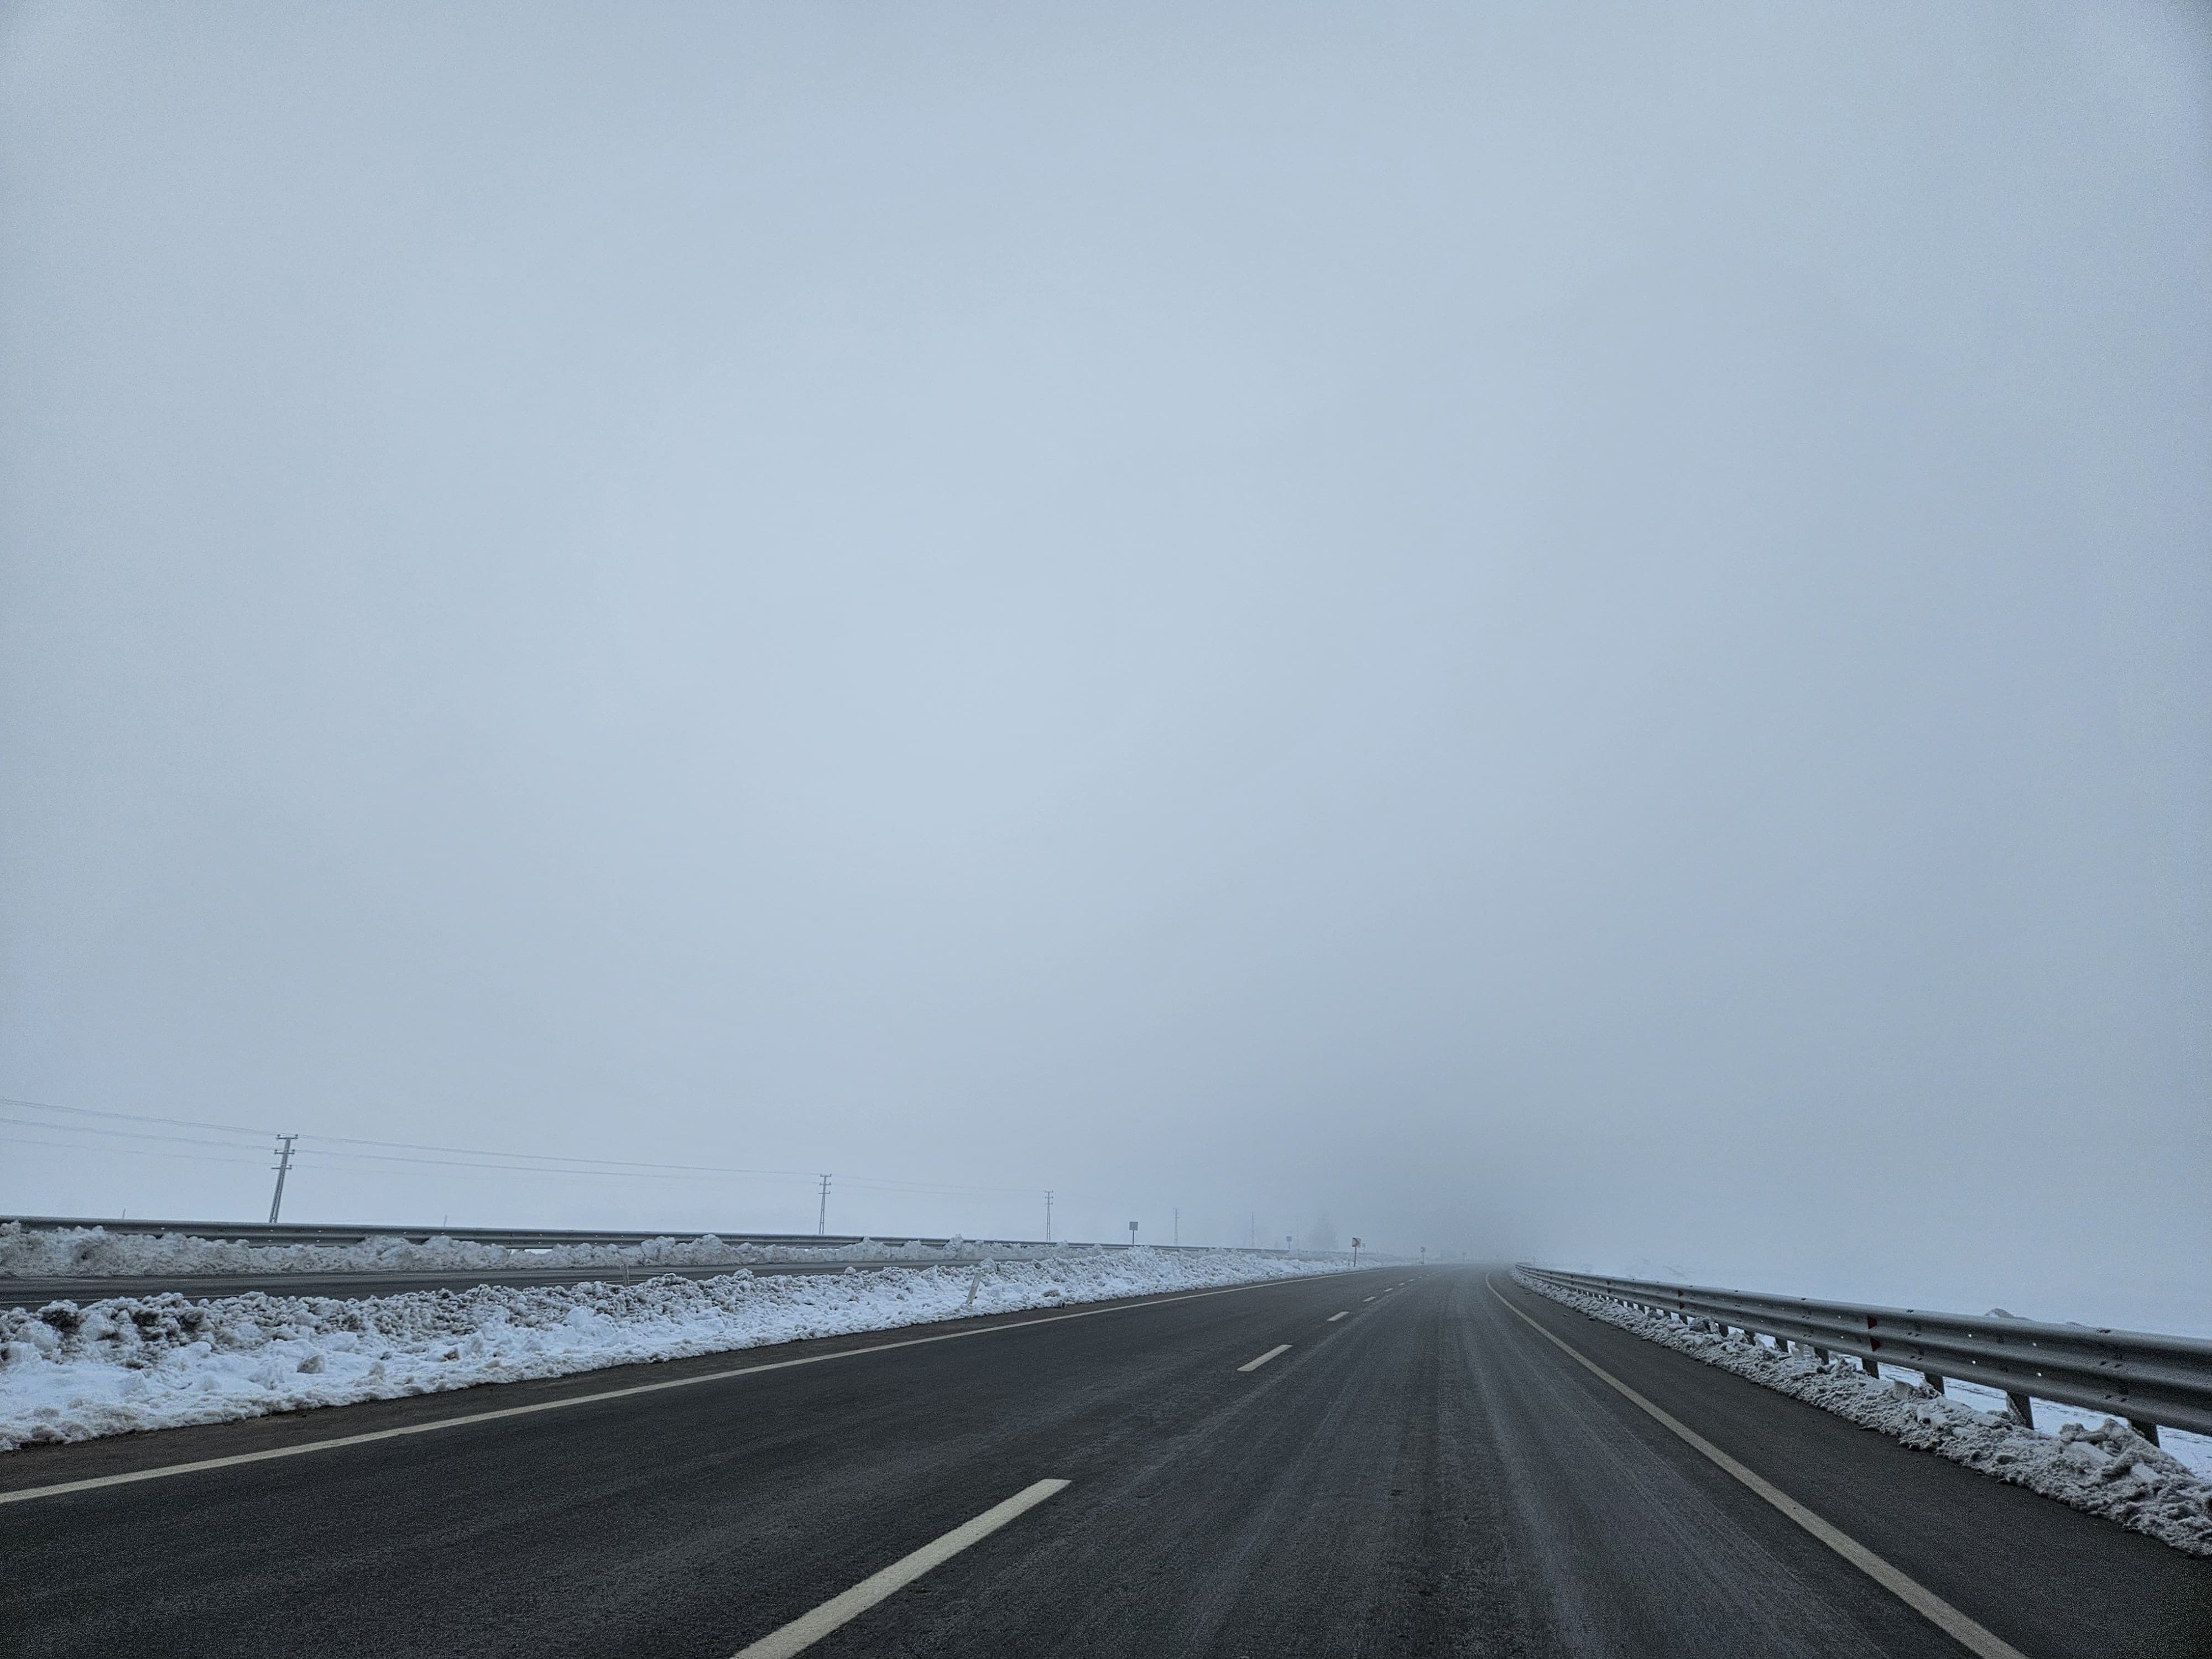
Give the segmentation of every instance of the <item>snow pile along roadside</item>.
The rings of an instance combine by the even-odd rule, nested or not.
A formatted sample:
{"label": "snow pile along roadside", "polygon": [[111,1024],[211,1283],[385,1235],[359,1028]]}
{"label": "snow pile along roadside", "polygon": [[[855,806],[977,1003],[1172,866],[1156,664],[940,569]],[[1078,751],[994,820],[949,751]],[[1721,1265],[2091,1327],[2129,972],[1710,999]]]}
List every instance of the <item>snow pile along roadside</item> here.
{"label": "snow pile along roadside", "polygon": [[688,1240],[667,1236],[636,1244],[562,1244],[539,1249],[524,1249],[441,1236],[418,1242],[395,1236],[374,1237],[348,1245],[265,1244],[178,1233],[148,1235],[109,1233],[100,1227],[33,1230],[10,1220],[0,1224],[0,1277],[125,1277],[159,1274],[380,1272],[582,1267],[641,1268],[846,1261],[954,1261],[1047,1255],[1052,1247],[981,1246],[956,1238],[941,1244],[861,1243],[825,1247],[726,1241],[710,1234]]}
{"label": "snow pile along roadside", "polygon": [[2023,1426],[2002,1412],[1983,1411],[1918,1385],[1867,1376],[1853,1358],[1817,1361],[1804,1349],[1787,1353],[1741,1336],[1724,1336],[1675,1322],[1662,1316],[1516,1273],[1516,1283],[1575,1310],[1846,1418],[1857,1424],[2138,1530],[2192,1554],[2212,1557],[2212,1484],[2120,1422],[2108,1418],[2094,1427],[2068,1422],[2055,1435]]}
{"label": "snow pile along roadside", "polygon": [[757,1279],[747,1271],[699,1281],[665,1276],[631,1285],[489,1286],[353,1300],[249,1294],[197,1303],[174,1294],[0,1311],[0,1449],[454,1389],[835,1335],[890,1329],[953,1318],[1304,1276],[1342,1267],[1230,1251],[1203,1254],[1086,1248],[1066,1250],[1050,1259]]}

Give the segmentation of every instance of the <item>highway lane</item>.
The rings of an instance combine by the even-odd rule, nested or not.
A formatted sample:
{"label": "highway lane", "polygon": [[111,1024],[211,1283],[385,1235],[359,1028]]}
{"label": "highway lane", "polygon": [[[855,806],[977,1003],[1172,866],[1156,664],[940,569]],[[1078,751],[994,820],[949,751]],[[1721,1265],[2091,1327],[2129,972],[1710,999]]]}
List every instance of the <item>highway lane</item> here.
{"label": "highway lane", "polygon": [[488,1284],[518,1286],[564,1285],[591,1282],[624,1284],[663,1275],[702,1280],[745,1269],[759,1276],[820,1274],[884,1268],[973,1265],[956,1260],[939,1262],[901,1260],[839,1261],[832,1261],[726,1263],[720,1265],[569,1267],[339,1272],[277,1272],[116,1276],[0,1277],[0,1307],[40,1307],[63,1298],[82,1304],[109,1297],[151,1296],[172,1291],[200,1300],[255,1291],[351,1300],[426,1290],[465,1290]]}
{"label": "highway lane", "polygon": [[[157,1644],[167,1653],[729,1656],[1043,1480],[1070,1483],[824,1637],[809,1654],[1301,1653],[1957,1655],[1953,1639],[1547,1340],[1531,1318],[2027,1656],[2205,1653],[2212,1627],[2212,1565],[1892,1442],[1469,1271],[1389,1269],[1133,1306],[1090,1317],[969,1322],[953,1340],[878,1348],[846,1338],[821,1363],[204,1473],[0,1505],[0,1632],[23,1655],[99,1654]],[[608,1375],[15,1455],[0,1462],[1,1491],[617,1386]]]}

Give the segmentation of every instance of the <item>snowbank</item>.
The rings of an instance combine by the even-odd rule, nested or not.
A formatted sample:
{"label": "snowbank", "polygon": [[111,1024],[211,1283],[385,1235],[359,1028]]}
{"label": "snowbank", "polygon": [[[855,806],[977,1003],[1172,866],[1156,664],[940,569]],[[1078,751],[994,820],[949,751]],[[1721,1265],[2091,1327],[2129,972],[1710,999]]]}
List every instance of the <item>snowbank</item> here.
{"label": "snowbank", "polygon": [[899,1328],[951,1318],[1301,1276],[1340,1267],[1255,1255],[1069,1248],[1042,1260],[759,1279],[745,1271],[700,1281],[665,1276],[628,1286],[598,1283],[550,1287],[484,1286],[355,1300],[251,1294],[197,1303],[174,1294],[0,1311],[0,1449],[257,1416],[761,1346],[808,1338]]}
{"label": "snowbank", "polygon": [[941,1247],[908,1243],[892,1246],[873,1241],[827,1247],[726,1242],[709,1234],[691,1240],[665,1237],[634,1245],[572,1244],[527,1250],[439,1236],[417,1243],[398,1237],[374,1237],[351,1245],[264,1244],[176,1233],[159,1235],[112,1234],[99,1227],[41,1231],[0,1222],[0,1276],[26,1277],[175,1275],[232,1273],[426,1271],[546,1267],[624,1267],[739,1266],[805,1261],[948,1261],[1045,1256],[1050,1247],[980,1246],[955,1238]]}
{"label": "snowbank", "polygon": [[2192,1554],[2212,1557],[2212,1480],[2114,1419],[2063,1421],[2054,1435],[2017,1424],[2000,1410],[1985,1410],[1900,1380],[1875,1380],[1859,1370],[1856,1360],[1815,1361],[1808,1352],[1786,1353],[1739,1336],[1724,1337],[1677,1323],[1658,1315],[1516,1273],[1516,1283],[1571,1308],[1903,1441],[2138,1530]]}

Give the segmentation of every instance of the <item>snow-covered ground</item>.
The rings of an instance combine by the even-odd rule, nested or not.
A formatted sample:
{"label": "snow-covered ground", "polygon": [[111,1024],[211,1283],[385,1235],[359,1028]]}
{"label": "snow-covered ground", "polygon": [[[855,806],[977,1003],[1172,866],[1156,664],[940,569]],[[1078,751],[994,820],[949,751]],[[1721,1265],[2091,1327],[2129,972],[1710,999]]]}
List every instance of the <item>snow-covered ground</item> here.
{"label": "snow-covered ground", "polygon": [[767,1346],[796,1340],[896,1328],[973,1314],[1044,1309],[1128,1296],[1205,1289],[1339,1270],[1344,1266],[1253,1254],[1064,1247],[1046,1258],[805,1276],[756,1277],[747,1270],[699,1281],[664,1276],[629,1285],[596,1283],[553,1287],[483,1286],[354,1300],[252,1294],[197,1302],[173,1294],[0,1311],[0,1448],[251,1417]]}
{"label": "snow-covered ground", "polygon": [[0,1276],[30,1278],[72,1276],[423,1271],[570,1267],[630,1269],[846,1261],[939,1262],[1048,1256],[1052,1247],[983,1246],[955,1239],[943,1245],[860,1243],[821,1247],[724,1241],[709,1234],[695,1238],[660,1237],[634,1245],[569,1244],[526,1250],[441,1237],[417,1243],[397,1237],[374,1237],[351,1245],[267,1244],[174,1233],[155,1236],[110,1233],[99,1227],[31,1231],[12,1221],[0,1224]]}
{"label": "snow-covered ground", "polygon": [[1516,1280],[1539,1294],[1918,1447],[2150,1534],[2193,1554],[2212,1557],[2212,1439],[2179,1431],[2163,1431],[2164,1447],[2154,1446],[2118,1420],[2091,1411],[2035,1401],[2036,1429],[2021,1426],[2006,1414],[2002,1394],[1978,1386],[1953,1383],[1954,1392],[1939,1396],[1911,1382],[1868,1377],[1853,1360],[1816,1361],[1802,1349],[1791,1354],[1738,1335],[1724,1337],[1516,1273]]}

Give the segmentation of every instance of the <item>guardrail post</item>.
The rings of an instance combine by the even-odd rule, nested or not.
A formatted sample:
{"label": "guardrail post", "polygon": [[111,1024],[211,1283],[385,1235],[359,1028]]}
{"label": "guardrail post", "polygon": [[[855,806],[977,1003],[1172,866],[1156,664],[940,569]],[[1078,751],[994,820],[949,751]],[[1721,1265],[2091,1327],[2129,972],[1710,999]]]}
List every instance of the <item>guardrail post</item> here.
{"label": "guardrail post", "polygon": [[2023,1426],[2032,1428],[2033,1425],[2031,1397],[2024,1393],[2008,1391],[2006,1396],[2008,1406],[2008,1413],[2013,1420]]}
{"label": "guardrail post", "polygon": [[2154,1422],[2130,1418],[2128,1421],[2131,1430],[2154,1446],[2160,1445],[2159,1426]]}

